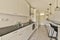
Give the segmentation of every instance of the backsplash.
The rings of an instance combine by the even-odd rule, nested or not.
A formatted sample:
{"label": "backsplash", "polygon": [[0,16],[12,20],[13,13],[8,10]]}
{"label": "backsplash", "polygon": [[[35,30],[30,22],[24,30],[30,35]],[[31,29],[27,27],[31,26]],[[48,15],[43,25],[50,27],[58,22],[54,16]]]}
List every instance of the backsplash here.
{"label": "backsplash", "polygon": [[21,23],[25,23],[29,21],[29,18],[27,17],[21,17],[17,15],[12,16],[14,15],[6,15],[1,13],[0,16],[0,27],[6,26],[13,25],[19,22]]}

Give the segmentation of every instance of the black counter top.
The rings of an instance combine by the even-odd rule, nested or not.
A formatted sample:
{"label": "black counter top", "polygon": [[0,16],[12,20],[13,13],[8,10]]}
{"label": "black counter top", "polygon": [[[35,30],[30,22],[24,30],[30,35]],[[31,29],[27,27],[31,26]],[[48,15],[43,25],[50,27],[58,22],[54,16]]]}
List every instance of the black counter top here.
{"label": "black counter top", "polygon": [[7,26],[9,27],[0,28],[0,36],[2,36],[14,31],[27,26],[33,23],[34,22],[30,23],[26,22],[28,23],[24,23],[23,26],[19,25],[20,24],[15,25]]}

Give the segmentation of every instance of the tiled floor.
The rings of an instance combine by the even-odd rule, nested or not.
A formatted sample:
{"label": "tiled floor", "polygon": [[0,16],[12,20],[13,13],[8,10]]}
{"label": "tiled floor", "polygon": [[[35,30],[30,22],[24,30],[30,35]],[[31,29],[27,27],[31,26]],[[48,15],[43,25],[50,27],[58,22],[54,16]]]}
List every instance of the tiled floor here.
{"label": "tiled floor", "polygon": [[34,33],[30,39],[31,40],[50,40],[50,38],[49,38],[45,27],[44,26],[40,26],[42,27],[38,27],[40,28]]}

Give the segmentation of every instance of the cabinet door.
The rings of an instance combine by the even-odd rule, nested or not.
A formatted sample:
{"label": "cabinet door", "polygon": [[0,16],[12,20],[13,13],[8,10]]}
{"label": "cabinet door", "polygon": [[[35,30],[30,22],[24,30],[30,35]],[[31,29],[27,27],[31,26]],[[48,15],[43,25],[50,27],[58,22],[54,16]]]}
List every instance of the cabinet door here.
{"label": "cabinet door", "polygon": [[25,30],[25,35],[27,39],[29,38],[33,30],[32,29],[32,24],[30,25],[25,29],[26,31]]}
{"label": "cabinet door", "polygon": [[13,38],[11,37],[17,36],[17,31],[13,31],[15,32],[12,32],[6,35],[2,36],[2,40],[11,40]]}
{"label": "cabinet door", "polygon": [[58,32],[58,40],[60,40],[60,27],[59,25]]}
{"label": "cabinet door", "polygon": [[0,39],[1,40],[1,36]]}
{"label": "cabinet door", "polygon": [[[26,27],[22,29],[22,32],[19,28],[19,31],[18,29],[20,40],[28,40],[30,33],[31,35],[32,29],[32,25],[30,25],[26,26]],[[21,38],[20,36],[21,34]]]}
{"label": "cabinet door", "polygon": [[16,39],[21,40],[25,40],[25,28],[24,28],[17,30],[18,36],[18,38]]}
{"label": "cabinet door", "polygon": [[2,36],[2,40],[26,40],[30,37],[29,36],[32,32],[32,25],[29,25],[21,29],[19,29],[6,35]]}

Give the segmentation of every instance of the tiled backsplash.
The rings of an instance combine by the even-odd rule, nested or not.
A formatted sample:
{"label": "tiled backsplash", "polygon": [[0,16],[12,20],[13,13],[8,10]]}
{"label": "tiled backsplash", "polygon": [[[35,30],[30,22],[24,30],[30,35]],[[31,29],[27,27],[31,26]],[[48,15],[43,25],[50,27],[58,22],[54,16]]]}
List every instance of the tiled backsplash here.
{"label": "tiled backsplash", "polygon": [[27,17],[22,17],[10,15],[0,14],[0,27],[8,25],[13,25],[19,22],[21,23],[25,23],[29,21],[29,18]]}

